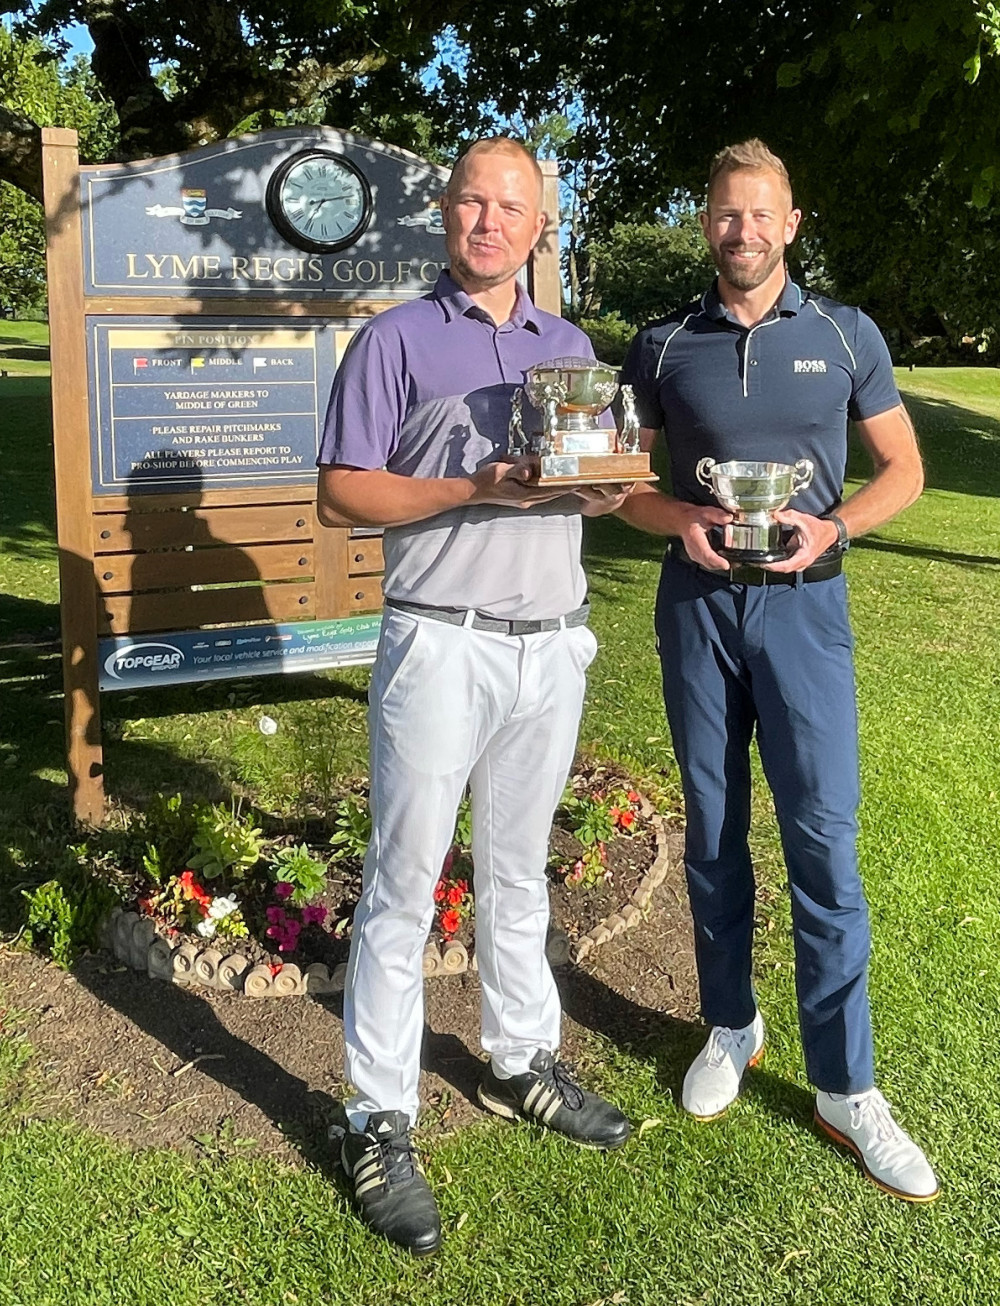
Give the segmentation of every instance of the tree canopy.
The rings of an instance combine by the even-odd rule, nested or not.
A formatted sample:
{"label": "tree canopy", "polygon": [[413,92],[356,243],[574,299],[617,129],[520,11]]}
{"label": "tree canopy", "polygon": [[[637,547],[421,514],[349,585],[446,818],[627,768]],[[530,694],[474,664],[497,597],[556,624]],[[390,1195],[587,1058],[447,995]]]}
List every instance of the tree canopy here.
{"label": "tree canopy", "polygon": [[[450,156],[460,138],[493,125],[562,123],[559,150],[573,171],[568,270],[574,306],[598,294],[590,258],[621,224],[651,224],[702,195],[709,158],[723,144],[758,135],[787,160],[804,214],[802,248],[821,261],[838,293],[869,308],[903,339],[942,333],[954,343],[971,335],[989,352],[999,348],[995,307],[1000,293],[1000,114],[1000,6],[991,0],[784,0],[757,7],[733,0],[673,0],[665,7],[632,0],[492,0],[298,0],[3,0],[17,37],[33,41],[36,61],[59,52],[68,23],[84,23],[95,43],[90,68],[94,97],[114,109],[120,130],[109,157],[132,158],[179,150],[237,132],[292,121],[322,122],[375,135],[440,159]],[[38,115],[22,97],[8,94],[0,73],[0,178],[39,194]],[[435,60],[436,82],[425,75]]]}
{"label": "tree canopy", "polygon": [[1000,6],[968,0],[836,0],[751,6],[731,0],[677,0],[666,8],[628,0],[562,0],[531,7],[502,3],[470,12],[463,29],[469,53],[448,72],[444,91],[471,121],[479,104],[493,101],[498,114],[537,116],[574,104],[580,125],[571,148],[592,162],[591,228],[607,233],[617,221],[649,221],[679,196],[703,195],[709,158],[721,145],[758,135],[787,161],[805,218],[804,234],[822,247],[824,264],[839,293],[876,309],[883,325],[911,336],[937,330],[954,337],[996,332],[1000,179]]}
{"label": "tree canopy", "polygon": [[[381,121],[398,144],[418,143],[428,121],[444,118],[440,102],[420,83],[419,72],[432,56],[434,35],[459,18],[469,0],[253,0],[31,0],[5,0],[16,37],[36,39],[57,52],[66,50],[65,30],[72,22],[85,25],[95,45],[90,63],[96,87],[117,113],[121,131],[114,156],[121,159],[147,157],[189,148],[247,129],[271,125],[292,115],[354,128]],[[40,155],[36,120],[0,99],[0,175],[38,197],[40,193]]]}

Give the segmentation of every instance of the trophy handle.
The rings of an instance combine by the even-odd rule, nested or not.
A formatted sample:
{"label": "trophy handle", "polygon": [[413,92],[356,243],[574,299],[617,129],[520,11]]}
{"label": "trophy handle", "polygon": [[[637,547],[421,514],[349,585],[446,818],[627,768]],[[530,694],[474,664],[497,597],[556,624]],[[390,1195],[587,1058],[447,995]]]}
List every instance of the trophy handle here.
{"label": "trophy handle", "polygon": [[523,424],[523,390],[519,388],[513,394],[511,402],[511,414],[508,435],[508,451],[512,454],[519,455],[527,452],[527,442],[525,436]]}
{"label": "trophy handle", "polygon": [[635,406],[633,386],[625,384],[620,387],[623,413],[623,424],[620,436],[622,451],[629,454],[634,454],[640,452],[639,435],[639,423]]}
{"label": "trophy handle", "polygon": [[548,454],[556,453],[558,445],[557,438],[558,408],[559,400],[554,396],[549,395],[545,401],[544,443]]}
{"label": "trophy handle", "polygon": [[[697,463],[695,471],[695,475],[700,484],[708,488],[712,488],[713,484],[709,471],[714,465],[714,460],[710,457],[704,457]],[[811,478],[811,463],[810,465],[810,480]]]}
{"label": "trophy handle", "polygon": [[797,493],[806,488],[811,484],[814,472],[814,465],[811,460],[805,459],[801,459],[794,464],[795,468],[795,487],[793,493]]}

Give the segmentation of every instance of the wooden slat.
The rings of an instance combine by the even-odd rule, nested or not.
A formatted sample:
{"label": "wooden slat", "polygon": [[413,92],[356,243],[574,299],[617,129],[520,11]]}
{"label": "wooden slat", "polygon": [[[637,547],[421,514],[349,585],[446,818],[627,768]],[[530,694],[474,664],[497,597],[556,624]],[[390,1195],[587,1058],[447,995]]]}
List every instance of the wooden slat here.
{"label": "wooden slat", "polygon": [[547,221],[541,238],[531,256],[529,272],[531,294],[534,302],[538,307],[557,316],[561,315],[562,299],[559,259],[559,170],[557,160],[538,160],[543,176],[543,209],[547,215]]}
{"label": "wooden slat", "polygon": [[240,508],[212,508],[181,512],[98,514],[93,517],[93,548],[95,553],[134,552],[146,549],[210,545],[214,542],[229,544],[247,544],[312,539],[314,514],[309,506],[287,505]]}
{"label": "wooden slat", "polygon": [[[253,318],[296,317],[335,318],[373,316],[403,301],[387,300],[336,300],[326,297],[291,299],[217,299],[194,297],[131,297],[102,295],[85,297],[86,312],[91,315],[112,316],[140,315],[145,316],[231,318],[241,329],[254,330]],[[273,327],[273,320],[261,324],[261,330]],[[428,292],[432,286],[432,282],[425,287]]]}
{"label": "wooden slat", "polygon": [[98,603],[98,621],[101,632],[118,634],[157,631],[161,632],[210,625],[240,624],[264,620],[277,622],[310,620],[315,618],[315,585],[311,582],[300,584],[282,584],[226,589],[135,595],[100,599]]}
{"label": "wooden slat", "polygon": [[326,527],[319,522],[314,504],[313,509],[314,533],[313,537],[316,565],[317,607],[317,619],[330,620],[344,617],[351,611],[348,596],[348,587],[350,580],[348,573],[348,549],[350,542],[350,532],[348,528]]}
{"label": "wooden slat", "polygon": [[382,578],[378,576],[352,579],[348,593],[348,612],[353,613],[376,611],[382,607]]}
{"label": "wooden slat", "polygon": [[48,284],[55,290],[50,299],[50,333],[54,446],[67,763],[74,814],[78,819],[100,824],[104,817],[103,762],[101,739],[93,569],[93,548],[90,522],[91,466],[83,292],[82,236],[78,194],[79,172],[76,131],[60,128],[42,128],[42,157]]}
{"label": "wooden slat", "polygon": [[313,576],[313,545],[307,543],[268,545],[245,548],[219,548],[153,553],[107,555],[96,560],[95,565],[98,587],[104,594],[119,594],[137,591],[222,583],[299,579]]}
{"label": "wooden slat", "polygon": [[306,483],[262,489],[228,488],[165,494],[96,496],[92,501],[95,514],[114,512],[135,512],[148,513],[173,509],[221,506],[236,506],[254,504],[312,503],[316,496],[315,479]]}
{"label": "wooden slat", "polygon": [[384,561],[382,539],[378,537],[354,539],[349,540],[348,561],[348,569],[350,576],[375,573],[381,573],[384,569]]}

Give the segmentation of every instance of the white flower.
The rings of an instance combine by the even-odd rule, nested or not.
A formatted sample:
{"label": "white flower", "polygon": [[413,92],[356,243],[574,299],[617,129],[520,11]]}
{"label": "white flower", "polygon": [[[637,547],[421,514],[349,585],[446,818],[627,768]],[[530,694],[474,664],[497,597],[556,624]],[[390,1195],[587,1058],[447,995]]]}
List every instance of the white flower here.
{"label": "white flower", "polygon": [[233,895],[219,896],[213,898],[208,910],[208,919],[215,921],[221,920],[239,910],[239,904]]}
{"label": "white flower", "polygon": [[194,927],[198,935],[204,938],[210,938],[214,936],[216,932],[216,921],[208,917],[201,919]]}

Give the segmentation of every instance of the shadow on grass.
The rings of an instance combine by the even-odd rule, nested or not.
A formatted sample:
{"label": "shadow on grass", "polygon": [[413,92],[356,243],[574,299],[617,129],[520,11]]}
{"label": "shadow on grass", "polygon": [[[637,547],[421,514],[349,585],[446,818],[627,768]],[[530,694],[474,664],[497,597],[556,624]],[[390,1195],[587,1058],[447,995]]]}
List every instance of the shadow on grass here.
{"label": "shadow on grass", "polygon": [[956,552],[884,539],[874,535],[859,538],[851,542],[851,549],[869,551],[894,553],[906,557],[926,559],[978,570],[1000,566],[1000,556],[981,555]]}
{"label": "shadow on grass", "polygon": [[[917,431],[925,464],[926,488],[985,497],[1000,497],[1000,421],[946,400],[922,398],[906,394],[904,399]],[[848,478],[866,480],[871,476],[871,459],[853,432],[849,441]]]}
{"label": "shadow on grass", "polygon": [[27,341],[11,341],[10,343],[13,347],[0,348],[0,362],[4,359],[20,359],[44,362],[50,360],[50,351],[48,346],[40,345],[33,345]]}

